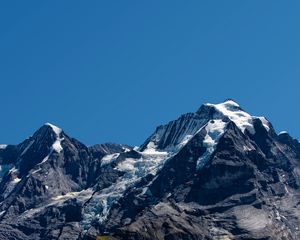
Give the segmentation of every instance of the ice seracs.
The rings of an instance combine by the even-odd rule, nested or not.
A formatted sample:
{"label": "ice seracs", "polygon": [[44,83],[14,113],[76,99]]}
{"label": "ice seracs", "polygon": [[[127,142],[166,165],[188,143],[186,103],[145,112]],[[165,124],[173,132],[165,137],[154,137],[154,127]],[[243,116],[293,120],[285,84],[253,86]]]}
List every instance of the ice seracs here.
{"label": "ice seracs", "polygon": [[[126,190],[141,180],[141,179],[149,174],[155,175],[163,166],[165,162],[171,155],[167,152],[157,151],[153,148],[145,150],[144,152],[138,152],[141,156],[138,158],[132,158],[128,157],[119,163],[116,164],[115,169],[124,173],[118,180],[115,184],[109,186],[94,194],[92,199],[84,206],[83,211],[83,218],[81,222],[81,226],[85,229],[88,229],[93,221],[98,220],[96,221],[102,222],[106,220],[112,206],[114,202],[121,198]],[[101,160],[103,161],[102,166],[108,165],[117,159],[120,154],[116,153],[117,154],[111,154],[104,156]]]}

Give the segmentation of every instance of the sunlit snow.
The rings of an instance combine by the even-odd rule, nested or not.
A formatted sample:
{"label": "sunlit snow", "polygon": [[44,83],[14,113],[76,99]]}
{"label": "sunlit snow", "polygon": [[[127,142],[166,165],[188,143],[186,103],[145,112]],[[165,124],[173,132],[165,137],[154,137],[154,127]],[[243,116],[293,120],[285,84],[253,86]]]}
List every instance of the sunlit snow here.
{"label": "sunlit snow", "polygon": [[285,131],[281,131],[280,133],[279,131],[279,135],[283,134],[287,134],[289,132]]}
{"label": "sunlit snow", "polygon": [[50,123],[47,123],[44,125],[49,126],[50,126],[57,136],[59,136],[61,133],[62,131],[63,130],[54,125]]}
{"label": "sunlit snow", "polygon": [[210,155],[214,152],[219,139],[224,133],[225,132],[226,124],[224,121],[220,120],[212,120],[206,125],[205,129],[207,133],[204,139],[203,144],[205,148],[206,146],[206,151],[197,161],[197,167],[198,169],[202,167],[206,164],[209,159]]}
{"label": "sunlit snow", "polygon": [[238,126],[244,133],[246,129],[252,134],[256,133],[255,132],[253,124],[253,120],[257,118],[261,120],[264,127],[269,131],[269,124],[267,120],[263,117],[258,117],[252,116],[246,112],[243,111],[237,103],[231,100],[229,100],[219,104],[207,104],[205,105],[212,106],[223,115],[226,116]]}
{"label": "sunlit snow", "polygon": [[21,180],[20,178],[16,177],[14,177],[12,181],[9,182],[5,189],[4,194],[3,192],[3,197],[5,198],[12,192],[15,187]]}
{"label": "sunlit snow", "polygon": [[33,140],[29,142],[29,143],[26,147],[21,154],[21,156],[24,155],[33,144],[35,141]]}
{"label": "sunlit snow", "polygon": [[0,149],[4,149],[8,146],[7,145],[3,144],[0,144]]}
{"label": "sunlit snow", "polygon": [[54,125],[49,123],[47,123],[44,125],[50,126],[56,135],[57,138],[55,142],[53,143],[52,148],[52,149],[58,153],[60,153],[63,149],[61,145],[61,143],[64,139],[65,138],[61,138],[60,135],[62,133],[62,129],[61,129]]}
{"label": "sunlit snow", "polygon": [[103,166],[109,164],[115,160],[120,154],[119,153],[115,153],[113,154],[109,154],[104,156],[101,160],[101,166]]}

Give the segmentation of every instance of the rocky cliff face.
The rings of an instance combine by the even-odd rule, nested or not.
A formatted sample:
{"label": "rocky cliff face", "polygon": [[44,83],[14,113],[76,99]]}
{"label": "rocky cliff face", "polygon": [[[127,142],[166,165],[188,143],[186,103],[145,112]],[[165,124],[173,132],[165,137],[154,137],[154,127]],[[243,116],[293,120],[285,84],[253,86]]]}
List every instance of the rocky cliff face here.
{"label": "rocky cliff face", "polygon": [[111,239],[260,239],[300,239],[299,185],[300,181],[300,143],[286,133],[277,134],[270,123],[263,117],[251,116],[232,100],[219,104],[204,104],[194,113],[185,114],[176,120],[159,127],[138,149],[126,145],[104,144],[88,147],[67,135],[60,129],[50,124],[44,125],[31,137],[18,145],[1,145],[0,150],[0,239],[94,239],[100,235],[110,236]]}

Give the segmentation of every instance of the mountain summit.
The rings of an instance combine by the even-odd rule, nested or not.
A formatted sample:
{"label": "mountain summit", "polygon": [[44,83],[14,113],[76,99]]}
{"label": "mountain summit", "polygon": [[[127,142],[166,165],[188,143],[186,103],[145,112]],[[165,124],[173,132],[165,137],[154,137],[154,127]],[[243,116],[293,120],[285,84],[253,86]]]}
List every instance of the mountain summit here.
{"label": "mountain summit", "polygon": [[181,148],[184,145],[199,131],[203,128],[207,128],[208,135],[215,134],[217,139],[218,132],[220,135],[224,133],[228,122],[233,122],[243,133],[247,132],[248,133],[254,134],[254,122],[260,121],[266,130],[270,131],[270,123],[263,117],[258,117],[252,116],[243,110],[237,103],[232,100],[226,100],[225,102],[218,104],[210,104],[208,103],[203,105],[194,113],[188,113],[183,115],[178,119],[162,126],[159,126],[153,135],[142,145],[142,149],[150,148],[174,150]]}
{"label": "mountain summit", "polygon": [[246,112],[232,99],[219,104],[204,104],[195,112],[182,115],[178,119],[157,127],[153,134],[139,147],[109,143],[95,145],[89,147],[70,137],[59,128],[49,123],[44,125],[30,137],[17,145],[0,145],[0,239],[87,239],[94,239],[98,236],[103,236],[109,239],[134,239],[138,240],[167,239],[177,240],[214,239],[300,239],[300,213],[298,204],[300,200],[300,143],[285,132],[277,134],[269,121],[264,117],[253,116]]}

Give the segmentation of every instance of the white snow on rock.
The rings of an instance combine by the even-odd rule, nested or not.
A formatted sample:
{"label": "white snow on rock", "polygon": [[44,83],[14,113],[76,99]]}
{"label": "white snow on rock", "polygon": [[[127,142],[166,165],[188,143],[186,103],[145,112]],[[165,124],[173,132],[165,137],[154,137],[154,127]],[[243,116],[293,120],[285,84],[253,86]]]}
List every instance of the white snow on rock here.
{"label": "white snow on rock", "polygon": [[16,186],[21,180],[21,179],[17,177],[18,168],[17,170],[14,165],[9,164],[7,165],[1,165],[1,178],[8,172],[9,172],[11,179],[6,186],[2,196],[5,198],[9,196],[12,191],[13,191]]}
{"label": "white snow on rock", "polygon": [[[36,173],[40,171],[41,169],[40,165],[48,161],[50,156],[54,152],[60,153],[63,149],[61,145],[61,143],[64,139],[64,138],[60,136],[62,132],[62,129],[59,128],[52,124],[48,123],[44,124],[51,127],[56,136],[56,139],[52,145],[49,152],[47,156],[44,157],[41,162],[37,164],[35,169],[31,171],[30,171],[28,176]],[[23,152],[26,152],[29,147],[34,143],[34,139],[29,145]]]}
{"label": "white snow on rock", "polygon": [[22,157],[29,149],[33,144],[35,141],[33,140],[31,141],[30,141],[28,145],[26,147],[21,154]]}
{"label": "white snow on rock", "polygon": [[286,131],[281,131],[281,133],[280,131],[278,135],[285,134],[289,133]]}
{"label": "white snow on rock", "polygon": [[210,157],[213,152],[214,152],[220,138],[224,133],[227,125],[228,124],[221,120],[212,120],[206,125],[205,129],[207,133],[204,139],[203,144],[205,148],[206,146],[206,151],[197,161],[197,168],[199,169],[203,167],[206,164]]}
{"label": "white snow on rock", "polygon": [[260,119],[263,125],[268,132],[270,129],[268,120],[264,117],[253,117],[256,118]]}
{"label": "white snow on rock", "polygon": [[52,149],[58,153],[60,153],[63,149],[61,145],[61,143],[64,139],[65,138],[60,138],[58,137],[56,141],[53,143],[52,148]]}
{"label": "white snow on rock", "polygon": [[214,107],[216,110],[224,116],[226,116],[238,126],[242,131],[244,134],[246,129],[252,134],[256,133],[255,132],[253,124],[253,120],[255,119],[259,119],[261,120],[263,125],[266,129],[268,132],[270,128],[269,123],[265,117],[258,117],[252,116],[246,112],[241,109],[239,105],[235,102],[231,100],[229,100],[219,104],[212,104],[208,103],[205,105]]}
{"label": "white snow on rock", "polygon": [[62,203],[67,200],[69,199],[76,198],[77,201],[80,202],[84,202],[88,200],[92,195],[93,194],[93,190],[90,188],[77,192],[69,192],[63,195],[59,195],[52,198],[53,203]]}
{"label": "white snow on rock", "polygon": [[46,126],[50,126],[57,136],[59,136],[61,133],[62,131],[63,130],[54,125],[50,123],[45,123]]}
{"label": "white snow on rock", "polygon": [[2,144],[0,144],[0,149],[4,149],[9,145]]}
{"label": "white snow on rock", "polygon": [[[228,100],[219,104],[213,104],[207,103],[203,105],[210,108],[213,108],[217,111],[211,115],[209,115],[209,109],[200,109],[195,113],[188,113],[183,115],[176,120],[172,121],[165,125],[159,126],[154,134],[150,138],[144,151],[150,151],[158,149],[158,143],[160,146],[164,146],[163,150],[170,152],[177,152],[183,147],[194,137],[196,133],[200,130],[211,120],[221,120],[227,118],[235,123],[240,130],[245,134],[246,128],[250,134],[255,134],[253,123],[254,120],[259,119],[266,130],[269,131],[270,129],[270,124],[265,117],[259,117],[253,116],[246,112],[242,110],[238,104],[232,100]],[[166,147],[166,143],[168,144]]]}
{"label": "white snow on rock", "polygon": [[57,151],[55,152],[60,153],[63,149],[61,145],[61,142],[65,139],[60,137],[60,136],[62,132],[62,129],[61,129],[54,125],[49,123],[44,124],[47,126],[50,126],[56,135],[57,139],[56,140],[53,144],[52,146],[52,150]]}
{"label": "white snow on rock", "polygon": [[[188,113],[179,117],[177,120],[169,122],[168,124],[160,126],[157,128],[155,133],[151,136],[150,140],[147,145],[145,151],[151,150],[152,149],[156,150],[158,143],[164,145],[164,151],[172,152],[176,152],[180,150],[194,135],[201,127],[206,124],[209,119],[205,118],[201,118],[198,114],[194,113]],[[167,142],[169,143],[165,146]]]}
{"label": "white snow on rock", "polygon": [[[57,206],[62,206],[64,202],[70,199],[76,198],[76,201],[80,202],[78,203],[83,203],[87,201],[90,199],[93,193],[93,190],[90,188],[86,189],[79,192],[69,192],[64,195],[60,195],[53,197],[49,203],[43,206],[35,208],[30,209],[22,213],[19,217],[25,219],[30,219],[36,214],[40,213],[40,212],[48,207],[56,205]],[[49,186],[45,185],[45,189],[49,189]]]}
{"label": "white snow on rock", "polygon": [[[96,220],[102,222],[106,219],[109,213],[111,207],[113,203],[121,197],[128,188],[132,186],[144,177],[149,174],[155,175],[159,169],[163,166],[164,162],[170,157],[170,153],[156,151],[153,149],[146,152],[140,152],[141,158],[137,159],[131,158],[127,158],[116,166],[115,169],[124,172],[124,175],[121,176],[116,183],[94,194],[92,199],[85,205],[83,212],[83,219],[81,225],[84,229],[88,229],[92,221]],[[107,157],[107,161],[111,160],[112,156]]]}
{"label": "white snow on rock", "polygon": [[[227,117],[236,124],[238,128],[240,128],[243,133],[245,133],[246,129],[251,133],[249,134],[255,134],[255,130],[253,124],[253,119],[259,119],[262,123],[266,130],[269,131],[270,127],[269,123],[265,117],[256,117],[249,114],[243,111],[237,103],[231,100],[228,100],[224,102],[219,104],[212,104],[208,103],[205,105],[210,106],[215,108],[219,114],[215,114],[213,117],[213,120],[209,121],[206,126],[205,129],[207,133],[204,140],[204,145],[207,149],[205,153],[198,159],[197,164],[198,169],[202,168],[207,162],[213,152],[214,152],[220,138],[226,130],[227,123],[222,121],[225,115]],[[246,146],[244,146],[244,150],[248,151],[253,149]]]}
{"label": "white snow on rock", "polygon": [[115,160],[117,159],[120,154],[121,153],[115,153],[113,154],[109,154],[104,156],[101,160],[101,166],[103,166],[109,164]]}
{"label": "white snow on rock", "polygon": [[18,171],[15,167],[15,166],[8,171],[11,173],[17,173]]}
{"label": "white snow on rock", "polygon": [[8,197],[15,187],[21,180],[20,178],[16,177],[14,177],[8,184],[6,187],[4,192],[3,195],[4,198]]}

